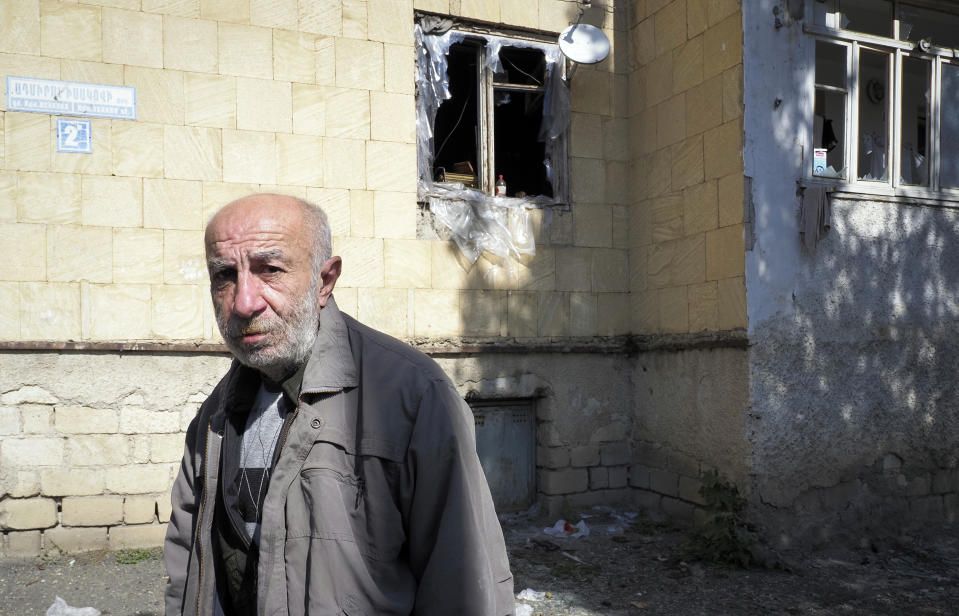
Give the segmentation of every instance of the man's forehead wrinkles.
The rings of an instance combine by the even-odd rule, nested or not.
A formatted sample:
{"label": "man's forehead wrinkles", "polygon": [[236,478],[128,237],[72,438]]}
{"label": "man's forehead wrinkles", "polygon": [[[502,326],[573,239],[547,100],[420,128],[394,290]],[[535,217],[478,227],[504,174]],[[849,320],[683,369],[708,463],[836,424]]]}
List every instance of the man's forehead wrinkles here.
{"label": "man's forehead wrinkles", "polygon": [[214,243],[221,243],[225,242],[236,243],[261,242],[290,242],[293,238],[293,234],[282,231],[265,231],[261,230],[253,232],[246,231],[240,232],[214,232],[212,239]]}
{"label": "man's forehead wrinkles", "polygon": [[290,244],[289,240],[281,234],[260,234],[255,237],[243,237],[213,238],[211,245],[215,252],[221,253],[226,252],[239,252],[243,254],[251,254],[255,252],[260,252],[274,250],[278,250]]}

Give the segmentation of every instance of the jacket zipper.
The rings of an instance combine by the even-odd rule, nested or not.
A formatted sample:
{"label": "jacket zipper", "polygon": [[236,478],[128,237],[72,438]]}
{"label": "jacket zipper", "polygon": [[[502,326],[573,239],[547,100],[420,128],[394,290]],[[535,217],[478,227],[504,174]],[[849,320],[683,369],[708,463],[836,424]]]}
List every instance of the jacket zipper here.
{"label": "jacket zipper", "polygon": [[284,446],[291,427],[300,410],[300,398],[298,398],[296,407],[288,420],[284,422],[283,430],[279,440],[276,446],[277,449],[276,458],[278,464]]}
{"label": "jacket zipper", "polygon": [[198,581],[196,601],[196,614],[200,615],[200,601],[202,593],[203,575],[203,557],[202,528],[205,509],[209,490],[207,472],[209,462],[210,439],[212,431],[212,425],[208,422],[208,427],[205,446],[206,450],[204,457],[205,463],[203,471],[203,495],[197,517],[197,527],[196,536],[198,567]]}

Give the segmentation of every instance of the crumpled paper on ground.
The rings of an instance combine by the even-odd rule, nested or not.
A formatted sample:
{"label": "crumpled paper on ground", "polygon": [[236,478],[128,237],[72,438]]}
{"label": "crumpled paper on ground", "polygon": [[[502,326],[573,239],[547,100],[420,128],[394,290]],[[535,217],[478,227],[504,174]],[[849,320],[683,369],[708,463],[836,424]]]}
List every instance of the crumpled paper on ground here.
{"label": "crumpled paper on ground", "polygon": [[85,607],[81,608],[69,606],[61,597],[56,596],[55,602],[47,609],[46,616],[101,616],[101,612],[93,607]]}
{"label": "crumpled paper on ground", "polygon": [[565,520],[559,519],[552,527],[546,528],[542,531],[546,534],[555,537],[567,537],[576,538],[584,536],[588,536],[590,532],[589,528],[586,524],[585,520],[581,520],[575,525],[569,523]]}

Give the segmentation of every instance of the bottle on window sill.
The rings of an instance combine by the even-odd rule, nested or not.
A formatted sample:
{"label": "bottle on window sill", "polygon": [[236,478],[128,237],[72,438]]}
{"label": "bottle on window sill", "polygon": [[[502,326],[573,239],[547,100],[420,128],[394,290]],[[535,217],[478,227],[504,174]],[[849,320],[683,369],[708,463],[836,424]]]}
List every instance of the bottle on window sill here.
{"label": "bottle on window sill", "polygon": [[495,187],[495,196],[501,197],[505,197],[507,194],[506,184],[502,174],[500,174],[496,182]]}

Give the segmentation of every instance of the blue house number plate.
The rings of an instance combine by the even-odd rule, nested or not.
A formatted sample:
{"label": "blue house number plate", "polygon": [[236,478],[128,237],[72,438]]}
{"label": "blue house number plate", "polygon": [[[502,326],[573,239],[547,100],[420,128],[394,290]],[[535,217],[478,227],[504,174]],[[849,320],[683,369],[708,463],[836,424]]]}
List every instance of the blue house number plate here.
{"label": "blue house number plate", "polygon": [[75,119],[57,118],[57,151],[68,153],[92,153],[92,141],[91,120]]}

